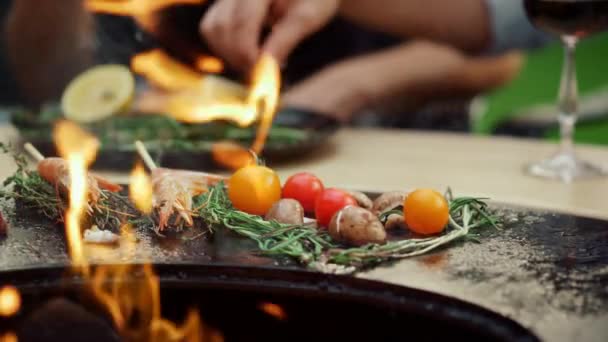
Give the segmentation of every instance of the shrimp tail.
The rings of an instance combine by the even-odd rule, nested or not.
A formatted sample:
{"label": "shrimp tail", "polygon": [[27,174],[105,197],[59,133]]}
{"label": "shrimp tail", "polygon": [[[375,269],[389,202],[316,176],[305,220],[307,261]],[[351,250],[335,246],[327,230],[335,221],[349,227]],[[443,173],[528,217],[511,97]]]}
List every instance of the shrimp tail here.
{"label": "shrimp tail", "polygon": [[111,192],[119,192],[123,189],[121,185],[112,182],[108,180],[107,179],[97,175],[92,175],[92,176],[97,182],[100,188]]}

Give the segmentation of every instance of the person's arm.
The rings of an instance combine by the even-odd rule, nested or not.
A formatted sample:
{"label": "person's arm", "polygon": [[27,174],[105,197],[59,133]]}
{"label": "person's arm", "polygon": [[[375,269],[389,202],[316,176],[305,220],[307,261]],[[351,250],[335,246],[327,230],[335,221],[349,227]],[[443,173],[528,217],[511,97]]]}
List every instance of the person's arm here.
{"label": "person's arm", "polygon": [[[489,46],[491,38],[491,26],[489,14],[485,0],[373,0],[342,0],[340,11],[342,16],[365,26],[388,33],[401,36],[427,39],[449,44],[465,51],[478,52]],[[505,2],[517,2],[513,0],[505,0]]]}
{"label": "person's arm", "polygon": [[340,11],[341,15],[363,25],[392,34],[408,37],[428,39],[448,44],[469,53],[498,53],[514,49],[531,49],[539,47],[552,40],[551,36],[533,27],[527,17],[521,0],[373,0],[342,0]]}
{"label": "person's arm", "polygon": [[349,121],[353,115],[362,110],[395,99],[405,99],[416,101],[413,105],[421,105],[427,101],[456,96],[470,96],[500,86],[516,75],[521,67],[522,57],[517,53],[500,56],[472,57],[463,54],[457,49],[445,45],[422,41],[415,41],[371,54],[350,59],[330,66],[290,89],[283,97],[283,105],[305,108],[333,116],[343,121]]}
{"label": "person's arm", "polygon": [[55,0],[14,0],[12,7],[6,21],[5,32],[6,49],[11,70],[18,83],[19,88],[25,100],[33,105],[39,105],[47,101],[58,97],[67,83],[77,74],[91,65],[93,60],[95,39],[92,16],[84,9],[84,0],[61,0],[61,5]]}

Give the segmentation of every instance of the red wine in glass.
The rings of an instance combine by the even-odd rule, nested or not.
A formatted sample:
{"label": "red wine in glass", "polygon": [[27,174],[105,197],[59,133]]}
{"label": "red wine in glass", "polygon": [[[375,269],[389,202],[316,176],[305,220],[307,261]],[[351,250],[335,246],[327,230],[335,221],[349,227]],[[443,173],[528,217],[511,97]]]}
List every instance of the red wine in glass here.
{"label": "red wine in glass", "polygon": [[608,29],[608,0],[525,0],[524,4],[528,16],[534,25],[543,30],[559,35],[570,35],[582,38],[590,34],[600,31]]}
{"label": "red wine in glass", "polygon": [[524,0],[524,7],[531,22],[538,28],[561,37],[564,44],[565,54],[559,97],[559,112],[558,119],[561,135],[561,147],[555,155],[545,160],[531,164],[528,168],[528,173],[539,177],[559,179],[565,182],[570,182],[576,179],[594,178],[608,175],[608,169],[588,162],[578,158],[574,151],[573,134],[578,112],[578,89],[576,75],[575,50],[578,40],[594,33],[608,29],[608,0]]}

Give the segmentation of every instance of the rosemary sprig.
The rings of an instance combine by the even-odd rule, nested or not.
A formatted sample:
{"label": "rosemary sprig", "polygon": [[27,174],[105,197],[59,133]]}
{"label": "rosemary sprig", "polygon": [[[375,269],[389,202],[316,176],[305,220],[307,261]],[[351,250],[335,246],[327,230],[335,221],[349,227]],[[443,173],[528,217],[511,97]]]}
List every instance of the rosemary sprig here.
{"label": "rosemary sprig", "polygon": [[[5,180],[0,190],[0,198],[11,199],[15,200],[16,204],[22,208],[33,210],[52,221],[63,222],[63,216],[68,206],[66,196],[42,178],[37,171],[28,170],[26,160],[24,156],[13,151],[10,146],[0,144],[0,152],[11,153],[17,167],[17,171]],[[140,215],[125,196],[101,189],[99,201],[90,207],[86,217],[91,223],[108,230],[118,231],[122,225],[128,221],[137,219]]]}
{"label": "rosemary sprig", "polygon": [[450,200],[450,210],[449,223],[446,234],[434,237],[408,239],[389,242],[383,245],[372,244],[358,248],[332,250],[328,251],[328,262],[343,265],[348,265],[360,267],[379,263],[387,260],[408,258],[424,254],[468,236],[473,229],[488,226],[492,226],[498,228],[497,219],[488,213],[486,204],[481,198],[463,197]]}
{"label": "rosemary sprig", "polygon": [[212,229],[220,229],[227,228],[239,234],[255,241],[262,253],[270,255],[286,255],[297,259],[304,264],[317,260],[327,248],[335,247],[328,235],[308,225],[287,225],[272,221],[265,221],[263,218],[234,209],[224,189],[224,185],[220,183],[207,193],[194,199],[200,216]]}
{"label": "rosemary sprig", "polygon": [[457,198],[450,201],[450,210],[449,225],[444,234],[439,236],[392,241],[382,245],[372,244],[355,248],[344,248],[333,240],[324,232],[304,225],[292,226],[266,221],[258,216],[248,214],[233,208],[222,184],[219,184],[208,193],[199,197],[196,201],[199,206],[199,215],[214,229],[227,228],[241,235],[256,241],[261,251],[266,254],[288,255],[319,270],[325,270],[327,265],[335,265],[360,267],[367,266],[393,259],[401,259],[424,254],[470,235],[471,230],[487,226],[497,227],[497,219],[490,214],[483,199],[468,197]]}
{"label": "rosemary sprig", "polygon": [[[150,114],[143,116],[114,116],[106,120],[85,125],[86,129],[93,133],[101,143],[102,149],[109,149],[128,150],[136,140],[145,141],[147,146],[155,151],[205,151],[210,150],[213,142],[223,140],[234,140],[249,146],[254,139],[257,131],[255,126],[247,127],[240,127],[226,122],[215,122],[204,124],[184,124],[164,115],[156,115]],[[40,112],[34,113],[24,109],[15,109],[12,113],[12,123],[19,129],[20,133],[26,140],[35,141],[52,141],[50,126],[57,120],[63,118],[63,114],[56,104],[44,106]],[[311,133],[302,129],[274,125],[269,133],[267,144],[271,146],[280,146],[299,143],[303,142],[311,138]]]}

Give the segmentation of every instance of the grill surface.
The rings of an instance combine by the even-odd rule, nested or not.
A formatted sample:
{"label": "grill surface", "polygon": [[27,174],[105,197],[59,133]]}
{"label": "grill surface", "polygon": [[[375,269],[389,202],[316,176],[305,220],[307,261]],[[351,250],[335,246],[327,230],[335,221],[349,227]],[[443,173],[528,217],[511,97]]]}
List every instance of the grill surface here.
{"label": "grill surface", "polygon": [[[505,227],[500,232],[489,228],[480,234],[481,245],[472,242],[457,244],[432,254],[387,265],[359,274],[359,277],[379,279],[451,296],[476,304],[512,318],[548,341],[604,341],[608,334],[608,328],[605,323],[608,319],[608,222],[547,212],[532,211],[520,208],[494,205],[494,209],[504,217]],[[187,232],[181,237],[158,238],[150,231],[137,232],[140,241],[135,252],[120,248],[90,247],[91,262],[146,262],[151,255],[154,263],[164,271],[178,264],[186,277],[199,268],[206,270],[211,265],[248,266],[240,271],[255,275],[261,267],[273,270],[298,270],[299,266],[288,259],[273,259],[256,255],[254,243],[221,229],[212,237],[190,239],[198,232]],[[0,242],[0,283],[15,281],[13,270],[24,270],[25,274],[31,274],[27,281],[37,279],[36,270],[56,266],[61,268],[68,263],[62,227],[35,217],[32,213],[14,212],[11,203],[3,203],[5,216],[9,222],[9,236]],[[297,277],[318,277],[314,274],[305,272]],[[275,280],[279,281],[285,273],[277,273]]]}

